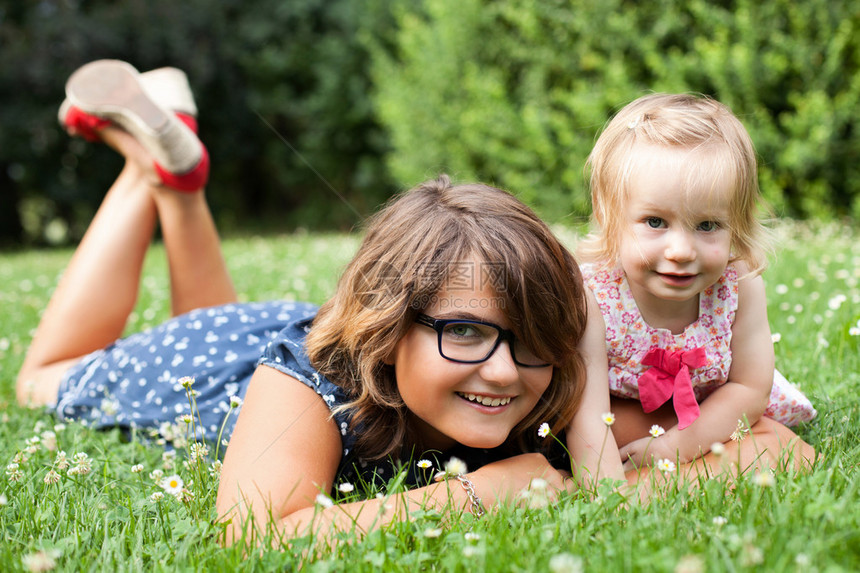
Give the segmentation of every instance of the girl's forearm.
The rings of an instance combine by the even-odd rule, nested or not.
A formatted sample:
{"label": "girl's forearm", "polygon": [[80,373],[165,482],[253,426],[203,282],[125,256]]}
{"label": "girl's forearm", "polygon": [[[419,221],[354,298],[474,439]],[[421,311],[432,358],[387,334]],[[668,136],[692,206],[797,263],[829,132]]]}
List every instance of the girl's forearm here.
{"label": "girl's forearm", "polygon": [[378,528],[393,522],[407,519],[411,513],[417,510],[434,510],[444,514],[450,511],[465,510],[469,503],[468,495],[456,480],[451,479],[420,488],[373,499],[337,504],[326,507],[316,504],[298,511],[280,520],[278,528],[284,539],[288,539],[310,535],[316,538],[334,541],[339,533],[344,532],[354,536],[362,536]]}

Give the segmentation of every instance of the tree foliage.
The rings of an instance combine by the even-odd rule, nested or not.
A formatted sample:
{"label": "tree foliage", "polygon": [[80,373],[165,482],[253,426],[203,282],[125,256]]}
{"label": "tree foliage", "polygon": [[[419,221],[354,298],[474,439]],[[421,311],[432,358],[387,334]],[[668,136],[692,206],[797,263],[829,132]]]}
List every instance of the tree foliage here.
{"label": "tree foliage", "polygon": [[67,137],[55,121],[66,78],[80,65],[97,58],[123,58],[142,70],[171,64],[187,71],[201,109],[200,130],[214,160],[208,195],[221,226],[275,225],[350,228],[393,192],[445,170],[458,179],[479,179],[512,189],[552,221],[584,218],[589,209],[583,164],[598,131],[618,107],[649,91],[694,91],[712,95],[731,106],[751,132],[761,158],[761,187],[779,214],[802,217],[860,216],[860,175],[857,108],[860,103],[860,11],[852,0],[719,0],[656,0],[644,4],[628,0],[495,0],[304,0],[296,3],[279,0],[127,0],[41,0],[33,2],[0,1],[0,44],[5,59],[0,74],[0,240],[78,238],[121,165],[107,148]]}
{"label": "tree foliage", "polygon": [[422,11],[400,10],[395,54],[377,53],[374,77],[379,117],[390,133],[393,149],[386,162],[394,177],[404,180],[421,179],[429,169],[445,169],[462,177],[490,181],[518,191],[550,219],[588,214],[588,197],[582,166],[597,134],[615,109],[650,91],[707,93],[729,105],[749,129],[761,158],[761,179],[764,193],[782,215],[822,217],[860,214],[857,108],[860,103],[860,12],[851,0],[812,0],[808,2],[739,0],[658,0],[644,4],[628,0],[548,0],[534,3],[525,0],[425,0]]}
{"label": "tree foliage", "polygon": [[[299,225],[350,228],[390,194],[393,188],[381,164],[386,139],[371,113],[367,55],[359,39],[362,28],[381,38],[390,29],[382,3],[376,0],[283,2],[278,0],[190,0],[184,3],[166,0],[129,0],[125,2],[57,0],[19,2],[0,0],[0,37],[5,63],[0,70],[0,166],[2,213],[20,216],[27,238],[41,241],[53,221],[70,225],[69,239],[79,237],[122,164],[114,153],[100,145],[89,144],[64,134],[56,119],[66,79],[78,66],[101,57],[126,60],[142,71],[172,64],[187,72],[200,110],[200,132],[213,160],[208,195],[221,225],[240,225],[251,220],[285,228]],[[6,239],[19,239],[22,231],[9,223],[2,226]]]}

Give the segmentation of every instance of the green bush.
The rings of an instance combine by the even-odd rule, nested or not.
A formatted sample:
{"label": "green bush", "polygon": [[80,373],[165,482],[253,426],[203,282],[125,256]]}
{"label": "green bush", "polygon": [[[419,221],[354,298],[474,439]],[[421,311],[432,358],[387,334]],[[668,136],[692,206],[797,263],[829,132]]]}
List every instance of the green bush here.
{"label": "green bush", "polygon": [[663,0],[641,4],[629,0],[528,2],[524,0],[425,0],[420,11],[399,9],[396,49],[374,51],[375,99],[380,120],[390,132],[392,148],[386,163],[396,179],[410,182],[442,169],[462,178],[486,180],[514,190],[553,220],[588,214],[588,199],[582,167],[598,131],[618,107],[649,91],[696,92],[712,95],[730,106],[749,129],[761,156],[761,180],[764,193],[781,215],[827,217],[860,214],[860,168],[857,163],[860,36],[860,19],[853,1],[812,0],[808,2],[736,0],[722,2]]}
{"label": "green bush", "polygon": [[[125,59],[142,71],[170,64],[186,70],[200,108],[200,133],[213,159],[208,196],[222,227],[267,221],[281,228],[300,225],[350,228],[393,190],[381,162],[386,140],[372,114],[367,56],[358,38],[364,32],[382,39],[392,27],[379,0],[283,2],[279,0],[190,0],[186,3],[164,0],[130,0],[126,2],[15,2],[0,0],[0,40],[4,57],[0,80],[0,241],[40,241],[51,235],[58,241],[79,238],[122,163],[109,149],[65,136],[56,120],[66,78],[80,65],[98,58]],[[50,231],[66,227],[69,233]]]}

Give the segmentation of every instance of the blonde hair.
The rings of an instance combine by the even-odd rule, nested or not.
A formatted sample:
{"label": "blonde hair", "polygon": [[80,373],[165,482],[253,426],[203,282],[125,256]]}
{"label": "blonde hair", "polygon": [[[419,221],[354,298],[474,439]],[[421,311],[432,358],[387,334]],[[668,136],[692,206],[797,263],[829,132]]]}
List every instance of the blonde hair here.
{"label": "blonde hair", "polygon": [[534,410],[514,428],[505,445],[523,451],[540,449],[535,428],[547,420],[555,433],[561,432],[576,412],[584,385],[585,369],[577,347],[586,326],[586,307],[581,276],[573,256],[530,209],[508,192],[480,184],[453,185],[445,175],[400,195],[372,218],[361,246],[339,281],[334,297],[321,307],[307,338],[307,352],[314,367],[345,390],[352,402],[343,407],[351,413],[351,427],[360,429],[357,445],[361,458],[378,459],[419,447],[408,411],[398,392],[393,366],[385,364],[397,343],[414,324],[415,318],[443,286],[451,273],[464,261],[476,259],[498,270],[491,279],[497,295],[504,301],[502,308],[516,336],[538,355],[553,364],[552,381]]}
{"label": "blonde hair", "polygon": [[710,187],[718,178],[728,176],[734,191],[730,200],[730,221],[732,261],[745,261],[750,273],[759,274],[766,268],[770,243],[768,234],[758,217],[758,211],[764,208],[757,181],[757,164],[754,146],[747,131],[728,107],[708,97],[685,94],[651,94],[637,99],[620,110],[608,124],[598,139],[588,159],[592,205],[591,232],[578,244],[577,253],[583,261],[613,265],[619,256],[625,202],[630,192],[630,182],[637,145],[647,145],[674,150],[688,150],[693,152],[685,159],[688,182],[706,183],[704,185],[688,185],[689,189]]}

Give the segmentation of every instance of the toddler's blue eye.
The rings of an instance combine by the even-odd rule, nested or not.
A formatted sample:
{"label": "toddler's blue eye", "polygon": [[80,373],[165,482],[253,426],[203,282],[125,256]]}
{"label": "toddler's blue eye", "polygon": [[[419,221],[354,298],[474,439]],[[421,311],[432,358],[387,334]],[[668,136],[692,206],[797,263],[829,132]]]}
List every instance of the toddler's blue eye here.
{"label": "toddler's blue eye", "polygon": [[706,232],[711,232],[716,230],[720,226],[714,221],[705,221],[699,224],[699,229]]}
{"label": "toddler's blue eye", "polygon": [[657,229],[663,227],[663,220],[658,217],[650,217],[646,219],[646,223],[649,227]]}

